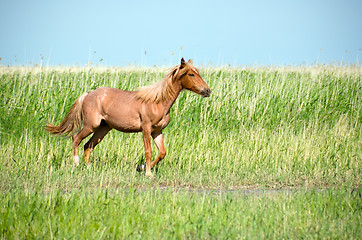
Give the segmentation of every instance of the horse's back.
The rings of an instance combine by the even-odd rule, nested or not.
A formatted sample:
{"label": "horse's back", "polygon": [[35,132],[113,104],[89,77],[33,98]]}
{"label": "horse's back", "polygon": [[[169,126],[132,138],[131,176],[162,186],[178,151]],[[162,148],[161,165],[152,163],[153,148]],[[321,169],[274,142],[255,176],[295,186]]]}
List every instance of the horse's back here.
{"label": "horse's back", "polygon": [[107,124],[116,129],[121,131],[130,132],[135,132],[140,131],[140,119],[139,115],[140,103],[135,96],[135,92],[127,91],[119,89],[107,87],[102,87],[88,93],[84,100],[83,105],[83,110],[85,114],[85,117],[89,117],[95,119],[95,122],[100,122],[102,120],[106,121]]}

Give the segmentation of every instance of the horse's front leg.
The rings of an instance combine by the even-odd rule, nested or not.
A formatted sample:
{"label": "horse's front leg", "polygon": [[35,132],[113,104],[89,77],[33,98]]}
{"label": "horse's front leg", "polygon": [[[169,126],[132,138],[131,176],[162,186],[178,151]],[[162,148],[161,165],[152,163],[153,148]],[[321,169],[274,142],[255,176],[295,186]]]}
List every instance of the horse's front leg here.
{"label": "horse's front leg", "polygon": [[151,171],[151,160],[152,156],[151,141],[151,131],[144,129],[143,132],[143,137],[145,150],[146,166],[146,176],[153,178],[153,175]]}
{"label": "horse's front leg", "polygon": [[152,162],[151,163],[151,169],[155,167],[155,165],[165,157],[166,153],[165,146],[164,148],[163,135],[161,130],[160,132],[156,132],[152,133],[152,138],[153,138],[156,145],[159,151],[159,154],[156,159]]}

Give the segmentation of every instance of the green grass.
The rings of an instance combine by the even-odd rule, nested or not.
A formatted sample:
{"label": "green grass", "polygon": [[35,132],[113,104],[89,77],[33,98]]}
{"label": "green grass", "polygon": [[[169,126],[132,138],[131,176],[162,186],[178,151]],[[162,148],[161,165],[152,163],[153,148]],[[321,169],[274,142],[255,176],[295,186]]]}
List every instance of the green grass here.
{"label": "green grass", "polygon": [[[93,68],[0,68],[0,181],[1,199],[0,233],[3,238],[138,238],[148,236],[155,238],[329,238],[353,238],[361,234],[361,194],[350,194],[351,190],[361,186],[362,166],[362,143],[361,138],[362,94],[361,67],[347,67],[316,66],[305,68],[301,67],[228,69],[224,68],[200,68],[201,74],[212,90],[211,98],[203,98],[187,91],[182,92],[171,110],[171,122],[163,132],[167,155],[154,171],[155,179],[151,181],[135,171],[136,165],[145,159],[141,134],[126,134],[112,130],[97,147],[91,155],[92,166],[88,169],[83,162],[79,167],[72,166],[71,139],[51,136],[42,128],[47,122],[60,123],[73,103],[81,94],[101,86],[107,86],[130,90],[159,81],[167,73],[167,69],[153,68],[106,69]],[[246,189],[250,188],[270,188],[305,189],[300,193],[292,194],[278,193],[270,195],[210,194],[201,189]],[[172,189],[197,189],[197,193],[185,191],[173,191]],[[330,188],[325,191],[309,191],[316,188]],[[154,156],[158,150],[153,146]]]}
{"label": "green grass", "polygon": [[225,239],[275,239],[292,238],[299,239],[303,238],[318,239],[330,238],[335,239],[346,239],[357,238],[362,235],[361,220],[361,197],[345,191],[332,191],[288,193],[283,193],[264,195],[252,194],[248,195],[192,193],[152,190],[138,192],[131,188],[126,191],[115,192],[99,191],[89,193],[71,192],[73,193],[53,192],[46,195],[35,193],[28,194],[11,192],[7,194],[2,194],[0,202],[1,206],[0,227],[2,235],[9,239],[33,239],[44,238],[68,239],[72,238],[81,239],[142,239],[146,238],[155,239],[208,239],[212,238]]}

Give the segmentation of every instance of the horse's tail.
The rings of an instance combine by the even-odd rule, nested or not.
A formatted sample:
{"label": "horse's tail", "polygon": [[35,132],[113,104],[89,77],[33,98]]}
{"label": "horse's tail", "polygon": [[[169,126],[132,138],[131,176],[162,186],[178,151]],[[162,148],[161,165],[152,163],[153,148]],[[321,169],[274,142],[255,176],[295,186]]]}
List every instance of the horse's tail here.
{"label": "horse's tail", "polygon": [[74,134],[78,129],[82,123],[83,120],[82,107],[85,96],[89,93],[84,93],[86,94],[81,95],[75,102],[70,110],[62,122],[57,126],[50,123],[49,123],[45,126],[45,130],[55,135],[65,135],[70,136]]}

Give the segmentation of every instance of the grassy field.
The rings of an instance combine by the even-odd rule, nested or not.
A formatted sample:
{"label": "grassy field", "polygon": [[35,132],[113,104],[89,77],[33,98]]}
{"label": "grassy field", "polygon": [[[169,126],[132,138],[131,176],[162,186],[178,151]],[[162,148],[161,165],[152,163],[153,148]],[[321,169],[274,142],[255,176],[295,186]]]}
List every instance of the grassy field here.
{"label": "grassy field", "polygon": [[[182,92],[171,110],[171,122],[163,132],[167,155],[154,171],[155,179],[151,180],[135,171],[137,164],[144,161],[142,134],[128,134],[112,131],[92,153],[92,166],[88,167],[83,163],[78,167],[72,166],[71,139],[51,136],[42,129],[46,122],[59,123],[64,117],[72,104],[82,93],[104,86],[132,90],[161,80],[168,70],[159,68],[14,68],[0,67],[0,191],[0,236],[5,239],[72,238],[79,239],[130,238],[192,238],[249,238],[259,239],[302,238],[358,238],[362,231],[362,202],[361,198],[362,156],[361,126],[362,120],[362,69],[358,67],[313,66],[309,67],[249,68],[240,69],[212,68],[200,69],[201,74],[212,90],[211,98],[203,98],[186,91]],[[260,194],[242,194],[242,189],[281,189],[294,190]],[[153,146],[154,155],[158,150]]]}

